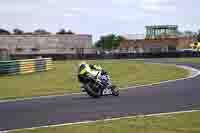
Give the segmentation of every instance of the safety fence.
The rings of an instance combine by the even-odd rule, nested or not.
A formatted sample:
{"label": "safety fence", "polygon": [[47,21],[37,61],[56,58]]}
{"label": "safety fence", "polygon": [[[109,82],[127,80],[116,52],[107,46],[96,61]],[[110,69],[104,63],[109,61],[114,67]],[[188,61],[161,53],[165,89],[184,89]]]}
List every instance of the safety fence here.
{"label": "safety fence", "polygon": [[9,74],[7,75],[18,74],[24,74],[36,72],[39,72],[53,69],[53,63],[51,58],[43,58],[39,59],[32,59],[18,60],[2,61],[0,61],[0,75],[4,75]]}
{"label": "safety fence", "polygon": [[144,58],[175,58],[192,57],[200,57],[200,52],[192,51],[176,51],[178,52],[154,53],[117,53],[103,54],[105,53],[99,54],[29,54],[11,55],[11,58],[14,59],[20,59],[35,58],[39,56],[43,57],[44,58],[51,58],[54,60],[64,60],[81,59],[93,59],[91,60],[98,59],[127,59]]}

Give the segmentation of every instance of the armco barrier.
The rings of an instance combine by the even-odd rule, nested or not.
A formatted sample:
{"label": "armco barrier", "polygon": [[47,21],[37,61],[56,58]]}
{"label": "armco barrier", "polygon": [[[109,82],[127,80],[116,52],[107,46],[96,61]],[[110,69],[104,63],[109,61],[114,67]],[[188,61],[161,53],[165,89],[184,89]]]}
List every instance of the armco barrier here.
{"label": "armco barrier", "polygon": [[51,58],[42,58],[40,59],[32,59],[18,60],[4,61],[0,61],[0,75],[4,75],[8,74],[6,75],[19,74],[25,74],[29,73],[45,71],[48,70],[53,69],[53,63]]}

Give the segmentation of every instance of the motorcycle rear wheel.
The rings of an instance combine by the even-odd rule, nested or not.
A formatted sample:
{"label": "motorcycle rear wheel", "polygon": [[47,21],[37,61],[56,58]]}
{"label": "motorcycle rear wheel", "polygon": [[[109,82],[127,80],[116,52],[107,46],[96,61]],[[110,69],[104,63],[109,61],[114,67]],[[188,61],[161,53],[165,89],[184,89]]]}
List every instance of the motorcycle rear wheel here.
{"label": "motorcycle rear wheel", "polygon": [[89,96],[93,97],[94,98],[100,98],[102,94],[101,90],[99,89],[96,91],[92,88],[91,87],[89,84],[87,84],[85,90]]}

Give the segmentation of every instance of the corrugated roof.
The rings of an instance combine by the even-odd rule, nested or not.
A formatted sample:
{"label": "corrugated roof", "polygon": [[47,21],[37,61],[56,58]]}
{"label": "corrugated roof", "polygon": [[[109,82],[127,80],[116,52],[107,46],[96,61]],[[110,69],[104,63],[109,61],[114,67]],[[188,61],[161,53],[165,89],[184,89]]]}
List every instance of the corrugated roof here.
{"label": "corrugated roof", "polygon": [[145,35],[143,34],[126,34],[122,36],[127,40],[141,40],[145,39]]}

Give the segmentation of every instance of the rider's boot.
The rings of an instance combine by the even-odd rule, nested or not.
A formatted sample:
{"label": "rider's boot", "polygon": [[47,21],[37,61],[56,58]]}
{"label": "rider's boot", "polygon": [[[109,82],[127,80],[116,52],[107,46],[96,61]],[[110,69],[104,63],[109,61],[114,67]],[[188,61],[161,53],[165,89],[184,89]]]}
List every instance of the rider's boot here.
{"label": "rider's boot", "polygon": [[85,92],[84,84],[82,83],[80,83],[80,90],[81,92]]}

